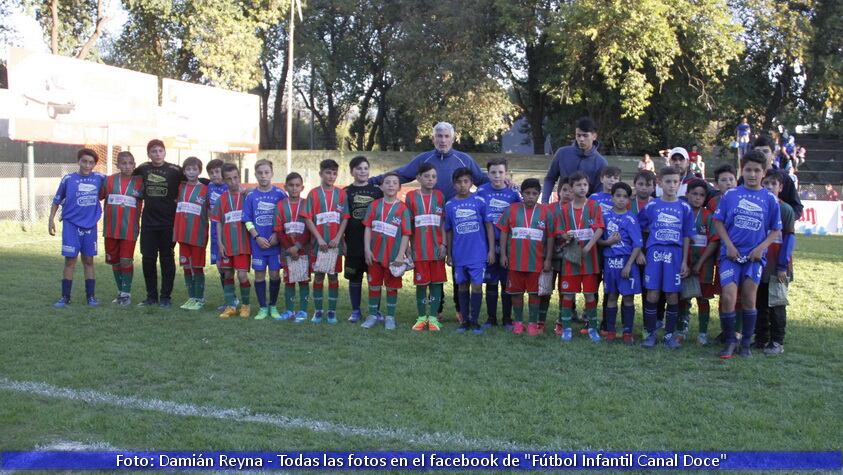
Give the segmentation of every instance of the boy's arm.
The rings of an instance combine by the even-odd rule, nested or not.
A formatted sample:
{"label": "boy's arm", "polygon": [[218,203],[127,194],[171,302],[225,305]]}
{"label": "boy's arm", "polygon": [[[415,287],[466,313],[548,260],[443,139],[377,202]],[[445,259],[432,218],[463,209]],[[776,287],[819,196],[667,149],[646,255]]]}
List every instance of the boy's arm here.
{"label": "boy's arm", "polygon": [[713,256],[718,250],[719,245],[718,241],[709,241],[703,253],[693,267],[693,273],[698,274],[703,266],[707,260]]}
{"label": "boy's arm", "polygon": [[398,252],[395,263],[402,263],[405,261],[405,257],[410,239],[408,235],[402,235]]}
{"label": "boy's arm", "polygon": [[549,169],[544,180],[544,185],[542,189],[541,203],[548,203],[550,196],[553,192],[560,175],[559,161],[555,155],[554,158],[551,162]]}
{"label": "boy's arm", "polygon": [[56,228],[54,219],[57,212],[59,208],[58,204],[52,203],[48,223],[48,231],[51,236],[54,236],[56,233]]}
{"label": "boy's arm", "polygon": [[446,254],[445,258],[446,260],[446,264],[450,266],[453,265],[453,261],[451,257],[452,243],[453,236],[450,230],[446,232],[446,238],[445,242],[446,246]]}
{"label": "boy's arm", "polygon": [[682,261],[680,272],[680,276],[684,278],[688,276],[690,272],[688,266],[688,256],[690,248],[690,238],[688,237],[683,238]]}
{"label": "boy's arm", "polygon": [[217,240],[218,252],[220,258],[224,259],[227,257],[225,253],[225,249],[222,241],[223,231],[223,227],[222,220],[216,222],[217,230],[217,236],[220,236]]}
{"label": "boy's arm", "polygon": [[319,233],[316,227],[311,218],[305,218],[305,223],[306,227],[311,234],[316,239],[319,246],[321,250],[326,250],[327,244]]}
{"label": "boy's arm", "polygon": [[584,246],[583,251],[587,253],[591,251],[596,243],[600,238],[603,234],[603,228],[598,228],[594,233],[592,237],[586,245]]}
{"label": "boy's arm", "polygon": [[373,254],[371,250],[371,228],[367,225],[364,230],[364,250],[365,260],[367,265],[371,265],[373,261]]}
{"label": "boy's arm", "polygon": [[500,266],[508,269],[508,258],[507,254],[508,248],[509,233],[507,231],[501,230],[500,241],[501,248],[500,253]]}
{"label": "boy's arm", "polygon": [[348,219],[344,218],[341,222],[337,235],[329,242],[329,247],[334,248],[338,247],[343,238],[347,225]]}
{"label": "boy's arm", "polygon": [[632,251],[629,258],[626,263],[621,273],[621,278],[629,278],[631,271],[631,267],[635,264],[637,259],[641,252],[641,247],[635,247]]}
{"label": "boy's arm", "polygon": [[494,232],[493,226],[491,221],[486,221],[485,226],[487,238],[488,251],[487,258],[487,264],[494,264],[495,260]]}
{"label": "boy's arm", "polygon": [[762,242],[751,251],[748,257],[752,261],[760,261],[765,250],[777,239],[781,236],[781,230],[772,230]]}
{"label": "boy's arm", "polygon": [[554,251],[555,242],[554,237],[555,233],[551,231],[551,232],[546,231],[547,239],[547,243],[544,250],[544,259],[543,270],[547,272],[548,271],[552,270],[552,258]]}
{"label": "boy's arm", "polygon": [[734,260],[740,257],[738,252],[730,238],[726,229],[722,221],[715,218],[714,222],[714,226],[720,239],[721,245],[725,245],[727,249],[727,254],[726,254],[729,259]]}

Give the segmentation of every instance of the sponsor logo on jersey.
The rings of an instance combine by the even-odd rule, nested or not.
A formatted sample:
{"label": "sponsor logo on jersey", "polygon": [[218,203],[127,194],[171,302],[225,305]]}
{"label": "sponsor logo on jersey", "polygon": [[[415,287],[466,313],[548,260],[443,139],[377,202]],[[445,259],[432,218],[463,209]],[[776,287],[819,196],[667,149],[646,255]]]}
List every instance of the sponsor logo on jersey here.
{"label": "sponsor logo on jersey", "polygon": [[673,253],[669,252],[661,252],[657,250],[653,252],[652,258],[654,262],[662,262],[670,265],[673,261]]}
{"label": "sponsor logo on jersey", "polygon": [[259,201],[257,205],[257,210],[262,211],[272,211],[276,208],[276,204],[275,204],[271,202],[263,201]]}
{"label": "sponsor logo on jersey", "polygon": [[617,258],[608,258],[607,260],[607,264],[610,269],[623,269],[623,268],[625,264],[625,259],[621,257]]}
{"label": "sponsor logo on jersey", "polygon": [[260,215],[262,216],[257,216],[255,220],[255,224],[262,227],[268,226],[272,226],[274,223],[274,216],[270,215]]}
{"label": "sponsor logo on jersey", "polygon": [[474,221],[469,222],[461,223],[456,226],[456,232],[459,234],[470,234],[474,233],[479,232],[480,228],[480,223]]}
{"label": "sponsor logo on jersey", "polygon": [[680,240],[680,232],[675,230],[665,229],[659,229],[654,234],[657,240],[663,241],[676,242]]}
{"label": "sponsor logo on jersey", "polygon": [[678,224],[681,222],[680,218],[667,213],[659,213],[657,218],[657,222],[668,224]]}
{"label": "sponsor logo on jersey", "polygon": [[506,201],[499,199],[495,198],[491,198],[489,202],[489,207],[490,207],[496,210],[502,210],[507,207],[510,206],[510,203]]}
{"label": "sponsor logo on jersey", "polygon": [[752,202],[746,199],[741,199],[736,207],[751,213],[763,213],[763,208],[759,205]]}
{"label": "sponsor logo on jersey", "polygon": [[607,226],[607,229],[609,233],[614,233],[618,232],[618,226],[616,222],[612,220],[611,222],[610,220]]}
{"label": "sponsor logo on jersey", "polygon": [[89,193],[97,190],[98,189],[96,185],[88,183],[79,183],[77,188],[80,193]]}
{"label": "sponsor logo on jersey", "polygon": [[456,218],[466,218],[476,216],[476,211],[473,209],[466,209],[462,208],[464,209],[457,209],[455,215]]}
{"label": "sponsor logo on jersey", "polygon": [[150,172],[147,176],[147,180],[150,182],[155,183],[165,183],[166,181],[166,177],[157,174],[151,173]]}
{"label": "sponsor logo on jersey", "polygon": [[744,215],[735,216],[734,225],[736,228],[745,229],[749,231],[757,231],[761,229],[761,221],[753,217],[748,216]]}
{"label": "sponsor logo on jersey", "polygon": [[360,194],[356,194],[353,198],[353,204],[367,205],[373,201],[374,201],[374,197],[366,195]]}
{"label": "sponsor logo on jersey", "polygon": [[77,205],[81,207],[84,206],[92,206],[98,203],[98,197],[95,195],[84,195],[86,196],[81,196],[77,198]]}

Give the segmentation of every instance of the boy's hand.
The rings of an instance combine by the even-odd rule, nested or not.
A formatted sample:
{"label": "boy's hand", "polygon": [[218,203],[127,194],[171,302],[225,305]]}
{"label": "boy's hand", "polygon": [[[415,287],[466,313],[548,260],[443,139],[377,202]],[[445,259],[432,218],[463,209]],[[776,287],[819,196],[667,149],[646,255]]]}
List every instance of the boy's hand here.
{"label": "boy's hand", "polygon": [[508,268],[508,259],[506,255],[502,254],[500,258],[500,266],[504,268]]}
{"label": "boy's hand", "polygon": [[593,242],[590,242],[586,244],[583,249],[583,253],[588,253],[592,250],[593,246]]}
{"label": "boy's hand", "polygon": [[446,265],[451,266],[452,266],[452,260],[450,254],[446,254],[445,257]]}
{"label": "boy's hand", "polygon": [[621,276],[622,278],[627,279],[631,276],[630,275],[631,270],[629,264],[628,264],[622,269]]}
{"label": "boy's hand", "polygon": [[397,258],[391,263],[397,267],[398,266],[404,265],[404,261],[405,262],[403,257],[399,255],[399,256],[395,257]]}
{"label": "boy's hand", "polygon": [[276,234],[273,233],[268,240],[270,247],[278,244],[279,242]]}
{"label": "boy's hand", "polygon": [[692,270],[692,274],[697,275],[699,275],[701,271],[701,266],[702,262],[699,262],[694,265]]}
{"label": "boy's hand", "polygon": [[325,242],[322,238],[317,236],[317,239],[319,250],[323,251],[327,251],[329,247],[328,243]]}
{"label": "boy's hand", "polygon": [[48,231],[51,236],[55,236],[56,234],[56,229],[55,222],[51,219],[48,224]]}
{"label": "boy's hand", "polygon": [[294,245],[287,249],[287,253],[295,260],[299,257],[298,252],[298,247]]}
{"label": "boy's hand", "polygon": [[688,268],[687,262],[683,262],[681,266],[680,277],[684,278],[689,276],[690,272],[689,267]]}
{"label": "boy's hand", "polygon": [[371,250],[367,249],[366,251],[365,249],[365,260],[367,264],[367,265],[371,265],[374,260],[374,256]]}
{"label": "boy's hand", "polygon": [[646,256],[642,253],[640,253],[636,258],[636,264],[641,265],[646,265]]}
{"label": "boy's hand", "polygon": [[268,240],[262,236],[258,236],[256,239],[256,243],[263,249],[267,249],[271,246]]}
{"label": "boy's hand", "polygon": [[762,258],[764,250],[763,250],[760,246],[753,249],[748,256],[749,260],[757,262],[762,260]]}
{"label": "boy's hand", "polygon": [[328,243],[328,247],[331,248],[337,248],[339,245],[341,239],[340,236],[337,236]]}
{"label": "boy's hand", "polygon": [[550,272],[552,269],[552,264],[550,259],[546,259],[543,264],[543,271],[546,272]]}
{"label": "boy's hand", "polygon": [[731,260],[737,260],[740,255],[738,251],[734,245],[732,244],[727,244],[727,257]]}
{"label": "boy's hand", "polygon": [[785,271],[778,271],[777,273],[778,281],[781,283],[787,283],[788,279],[787,272]]}
{"label": "boy's hand", "polygon": [[488,254],[487,255],[487,264],[491,264],[490,265],[495,263],[495,255],[494,250],[489,250]]}
{"label": "boy's hand", "polygon": [[226,259],[228,257],[225,252],[224,246],[220,245],[218,245],[218,252],[219,256],[221,259],[222,260]]}
{"label": "boy's hand", "polygon": [[439,260],[443,260],[446,259],[447,253],[446,245],[442,244],[438,246],[438,252]]}
{"label": "boy's hand", "polygon": [[619,233],[613,233],[609,238],[604,241],[608,245],[613,245],[619,242],[620,242],[621,238]]}

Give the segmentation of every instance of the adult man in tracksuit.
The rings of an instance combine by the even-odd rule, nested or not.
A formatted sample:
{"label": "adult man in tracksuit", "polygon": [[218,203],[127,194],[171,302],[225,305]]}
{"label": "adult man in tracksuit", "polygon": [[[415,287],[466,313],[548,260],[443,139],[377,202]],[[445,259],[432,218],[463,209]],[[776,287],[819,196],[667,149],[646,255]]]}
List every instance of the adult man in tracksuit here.
{"label": "adult man in tracksuit", "polygon": [[596,126],[592,119],[584,117],[577,121],[575,131],[575,142],[571,145],[562,147],[557,150],[551,163],[544,181],[544,185],[542,189],[542,203],[548,203],[550,198],[555,191],[558,180],[562,177],[569,176],[576,172],[582,172],[589,178],[588,196],[603,189],[600,178],[601,170],[608,165],[607,161],[597,150],[599,146],[597,139]]}

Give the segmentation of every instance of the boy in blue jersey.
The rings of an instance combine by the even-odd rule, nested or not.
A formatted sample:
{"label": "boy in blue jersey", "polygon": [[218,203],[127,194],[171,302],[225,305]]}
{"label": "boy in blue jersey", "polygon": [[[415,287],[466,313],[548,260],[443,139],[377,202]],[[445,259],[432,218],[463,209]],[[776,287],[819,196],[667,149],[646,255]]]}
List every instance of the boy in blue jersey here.
{"label": "boy in blue jersey", "polygon": [[721,288],[721,303],[720,316],[725,344],[719,356],[725,359],[733,357],[737,349],[735,322],[735,304],[738,293],[743,307],[743,332],[740,344],[740,356],[751,357],[750,341],[754,333],[757,315],[756,306],[756,295],[766,261],[766,253],[769,246],[781,236],[782,225],[780,208],[777,198],[761,185],[766,166],[766,156],[758,151],[750,151],[741,160],[741,175],[745,183],[726,192],[720,201],[714,215],[714,224],[721,241],[719,272]]}
{"label": "boy in blue jersey", "polygon": [[648,203],[638,215],[641,228],[649,231],[646,248],[645,287],[648,291],[644,312],[644,321],[647,334],[641,346],[645,348],[653,348],[657,345],[656,332],[657,306],[662,293],[666,294],[666,305],[665,344],[668,348],[677,349],[681,346],[679,339],[674,337],[678,316],[679,293],[681,289],[681,279],[689,274],[687,259],[691,238],[695,233],[693,211],[686,201],[679,200],[677,195],[681,181],[681,171],[674,167],[665,167],[660,170],[659,175],[662,191],[662,196]]}
{"label": "boy in blue jersey", "polygon": [[613,186],[620,181],[622,172],[619,167],[609,166],[602,169],[600,174],[600,178],[602,186],[602,190],[589,196],[589,200],[597,202],[601,207],[604,213],[610,212],[614,206],[614,202],[613,195],[611,191]]}
{"label": "boy in blue jersey", "polygon": [[[227,185],[223,182],[222,173],[223,161],[219,159],[212,159],[206,166],[206,171],[209,177],[208,190],[208,197],[209,209],[215,209],[217,201],[228,189]],[[211,213],[210,237],[209,242],[211,265],[218,265],[220,262],[218,248],[218,232],[216,222],[216,215]],[[224,273],[221,269],[219,272],[221,287],[224,287]],[[224,304],[217,309],[221,312],[225,308]]]}
{"label": "boy in blue jersey", "polygon": [[603,215],[607,238],[598,240],[598,244],[603,248],[604,265],[603,270],[603,281],[606,306],[603,315],[607,329],[606,339],[610,342],[614,340],[616,335],[615,327],[618,309],[617,304],[618,295],[622,296],[622,313],[623,340],[625,344],[633,344],[632,334],[635,314],[634,296],[642,292],[639,269],[635,263],[643,245],[640,228],[637,220],[628,209],[632,193],[631,187],[627,183],[619,182],[609,187],[613,200],[613,208]]}
{"label": "boy in blue jersey", "polygon": [[99,199],[100,190],[105,181],[105,176],[92,172],[98,160],[98,155],[91,149],[83,148],[77,152],[79,171],[64,176],[54,197],[49,217],[48,230],[50,235],[56,235],[55,217],[60,205],[62,209],[61,221],[63,221],[62,240],[62,254],[65,258],[60,299],[54,304],[54,308],[65,308],[70,302],[73,276],[78,255],[81,253],[84,269],[87,304],[93,307],[99,306],[95,294],[95,279],[93,258],[97,253],[97,235],[96,226],[102,214],[102,210]]}
{"label": "boy in blue jersey", "polygon": [[[510,204],[522,201],[520,194],[506,184],[507,160],[503,158],[496,158],[487,163],[487,172],[490,182],[477,187],[476,195],[480,197],[485,201],[487,218],[493,223],[497,223],[504,211],[509,208]],[[497,325],[497,317],[498,285],[501,284],[502,324],[509,329],[512,325],[512,308],[511,295],[504,292],[507,280],[507,270],[499,265],[501,230],[494,226],[494,237],[495,263],[488,265],[484,277],[484,281],[486,294],[485,299],[487,311],[487,320],[483,327],[489,328]]]}
{"label": "boy in blue jersey", "polygon": [[[255,271],[255,278],[254,287],[260,308],[254,319],[261,320],[269,316],[275,319],[281,318],[276,306],[281,284],[280,277],[280,271],[281,267],[279,241],[274,231],[275,213],[278,202],[287,198],[286,193],[271,183],[273,172],[272,162],[265,159],[257,161],[254,168],[255,174],[258,181],[258,188],[249,193],[245,199],[243,206],[243,220],[251,237],[252,267]],[[267,305],[266,284],[266,271],[268,267],[270,276],[269,302]]]}
{"label": "boy in blue jersey", "polygon": [[476,334],[481,334],[483,330],[478,323],[480,308],[482,301],[482,286],[487,264],[495,263],[493,224],[486,211],[486,204],[483,199],[470,193],[472,182],[472,171],[468,168],[460,168],[453,173],[453,181],[456,192],[456,196],[445,204],[446,258],[446,263],[454,267],[455,283],[458,287],[460,308],[465,316],[458,330],[462,333],[470,329]]}

